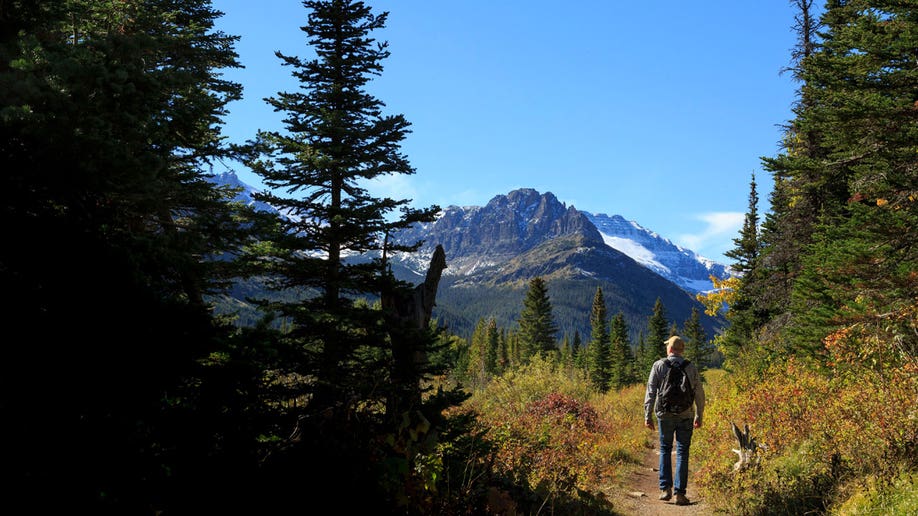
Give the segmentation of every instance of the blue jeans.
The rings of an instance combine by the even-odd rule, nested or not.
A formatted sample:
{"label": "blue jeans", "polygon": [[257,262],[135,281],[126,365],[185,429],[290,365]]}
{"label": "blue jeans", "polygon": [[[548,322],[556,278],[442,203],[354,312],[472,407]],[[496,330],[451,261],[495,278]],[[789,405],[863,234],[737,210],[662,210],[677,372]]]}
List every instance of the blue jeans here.
{"label": "blue jeans", "polygon": [[[674,492],[685,495],[687,488],[689,452],[693,430],[693,418],[675,419],[659,418],[660,446],[659,481],[660,489],[665,490],[674,487]],[[675,484],[673,484],[672,463],[671,455],[674,437],[676,442],[676,473]]]}

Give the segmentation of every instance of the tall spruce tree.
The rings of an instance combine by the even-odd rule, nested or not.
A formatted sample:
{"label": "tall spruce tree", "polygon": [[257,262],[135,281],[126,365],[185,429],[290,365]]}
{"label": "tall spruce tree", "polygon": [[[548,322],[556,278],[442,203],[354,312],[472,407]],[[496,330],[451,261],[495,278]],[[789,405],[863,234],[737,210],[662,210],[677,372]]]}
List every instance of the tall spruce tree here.
{"label": "tall spruce tree", "polygon": [[[266,100],[275,110],[285,113],[285,131],[260,131],[252,149],[250,165],[269,189],[254,196],[290,215],[271,247],[265,268],[277,288],[299,290],[307,297],[294,302],[267,302],[264,307],[291,321],[293,328],[284,338],[293,349],[301,350],[290,371],[315,380],[301,386],[310,400],[308,409],[312,414],[335,408],[352,408],[356,400],[367,401],[387,390],[379,390],[379,372],[388,370],[386,349],[382,355],[367,354],[367,349],[380,349],[388,339],[378,311],[356,307],[352,299],[400,287],[386,271],[382,258],[365,263],[347,263],[344,255],[412,251],[416,246],[393,246],[386,238],[391,232],[432,216],[434,208],[418,211],[408,208],[409,201],[375,197],[365,189],[366,181],[388,175],[407,175],[416,172],[399,148],[411,125],[402,115],[383,115],[383,103],[365,90],[371,77],[382,74],[382,63],[389,55],[386,43],[373,40],[372,33],[384,27],[388,13],[375,14],[362,2],[333,0],[303,2],[309,12],[307,23],[301,28],[317,56],[311,60],[275,53],[299,81],[298,91],[282,92]],[[399,217],[389,217],[394,210],[401,210]]]}
{"label": "tall spruce tree", "polygon": [[510,336],[505,328],[501,328],[499,334],[497,362],[497,367],[498,373],[502,373],[511,367],[512,345],[510,341],[511,335]]}
{"label": "tall spruce tree", "polygon": [[758,193],[754,173],[751,178],[747,212],[739,236],[733,240],[735,247],[724,254],[735,261],[730,266],[741,275],[738,287],[726,317],[730,324],[721,339],[721,345],[727,355],[735,358],[743,349],[751,346],[755,339],[757,329],[763,325],[767,319],[767,308],[762,306],[760,292],[767,281],[759,267],[759,260],[762,249],[762,243],[759,237]]}
{"label": "tall spruce tree", "polygon": [[500,349],[502,342],[499,331],[497,326],[496,319],[492,318],[488,321],[485,335],[486,343],[485,370],[490,375],[498,374],[499,370]]}
{"label": "tall spruce tree", "polygon": [[734,247],[723,254],[734,260],[730,267],[736,272],[743,276],[750,276],[757,267],[760,251],[758,202],[759,202],[755,173],[751,174],[748,207],[740,233],[739,237],[733,239]]}
{"label": "tall spruce tree", "polygon": [[586,350],[583,345],[581,336],[579,330],[575,330],[572,342],[571,344],[575,367],[581,370],[586,370]]}
{"label": "tall spruce tree", "polygon": [[647,340],[642,330],[639,335],[638,344],[636,350],[636,376],[643,381],[647,379],[654,363],[658,359],[656,347],[647,344]]}
{"label": "tall spruce tree", "polygon": [[572,366],[574,356],[571,347],[570,338],[568,334],[565,334],[562,339],[560,349],[560,355],[561,363],[567,366]]}
{"label": "tall spruce tree", "polygon": [[472,379],[477,384],[482,384],[487,374],[487,354],[488,356],[487,322],[484,318],[480,318],[476,325],[470,340],[469,349],[469,356],[466,373],[468,378]]}
{"label": "tall spruce tree", "polygon": [[[762,158],[763,168],[772,173],[773,185],[769,199],[770,209],[765,215],[760,236],[762,250],[758,265],[761,281],[757,301],[768,315],[768,325],[776,328],[766,333],[778,333],[789,309],[792,287],[799,273],[804,247],[809,244],[819,213],[818,189],[811,188],[816,171],[814,165],[824,154],[816,131],[793,120],[785,125],[783,143],[784,153],[776,158]],[[818,48],[818,34],[821,24],[813,6],[814,0],[791,0],[796,9],[794,29],[797,41],[792,51],[791,65],[785,69],[799,85],[793,112],[799,116],[803,115],[814,106],[814,87],[806,82],[803,73],[803,64]]]}
{"label": "tall spruce tree", "polygon": [[[404,116],[383,114],[384,103],[366,91],[369,81],[383,72],[382,62],[390,56],[387,43],[374,40],[373,34],[384,27],[389,13],[375,13],[364,2],[347,0],[303,1],[309,15],[301,28],[315,57],[307,58],[275,53],[299,82],[297,90],[280,92],[265,101],[284,116],[284,131],[260,131],[250,147],[247,163],[268,188],[254,197],[289,215],[272,241],[259,249],[265,274],[276,289],[301,295],[289,302],[289,296],[262,300],[263,309],[288,321],[289,329],[277,338],[285,358],[276,371],[294,387],[290,397],[307,401],[295,404],[284,416],[289,429],[297,428],[297,444],[276,452],[271,479],[277,480],[278,501],[292,495],[291,485],[307,486],[322,496],[353,489],[395,499],[399,494],[379,492],[387,480],[371,473],[370,458],[391,453],[393,461],[408,456],[402,475],[411,475],[415,470],[411,462],[423,450],[370,449],[379,433],[390,433],[396,441],[412,446],[424,444],[406,437],[405,420],[422,425],[436,420],[440,410],[423,411],[437,399],[422,400],[420,381],[428,372],[423,356],[434,342],[425,324],[411,328],[400,314],[415,298],[410,284],[396,280],[386,264],[389,253],[415,250],[418,245],[394,245],[389,235],[416,222],[431,220],[438,207],[416,210],[409,207],[410,200],[376,197],[367,190],[369,181],[391,175],[409,175],[416,172],[399,148],[411,127]],[[384,301],[382,310],[355,301],[377,295]],[[408,478],[388,479],[390,487],[410,485]],[[341,500],[358,505],[369,497],[341,496]],[[314,471],[302,461],[323,461],[323,471]],[[370,261],[347,261],[348,255],[376,256]],[[390,303],[399,313],[390,313]]]}
{"label": "tall spruce tree", "polygon": [[553,318],[552,307],[547,290],[547,285],[542,277],[536,277],[529,281],[529,287],[525,296],[519,322],[519,334],[521,350],[521,359],[525,364],[534,354],[541,354],[551,356],[557,353],[556,334],[558,330]]}
{"label": "tall spruce tree", "polygon": [[611,352],[608,328],[607,309],[601,287],[597,287],[592,304],[590,317],[591,331],[591,339],[588,345],[587,370],[591,384],[598,392],[605,392],[609,389],[611,373]]}

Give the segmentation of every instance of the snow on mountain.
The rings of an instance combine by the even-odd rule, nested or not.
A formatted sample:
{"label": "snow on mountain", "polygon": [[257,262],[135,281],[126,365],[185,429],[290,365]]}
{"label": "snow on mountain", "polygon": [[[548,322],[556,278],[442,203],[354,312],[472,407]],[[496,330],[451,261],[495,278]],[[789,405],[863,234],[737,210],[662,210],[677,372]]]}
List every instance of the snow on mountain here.
{"label": "snow on mountain", "polygon": [[583,212],[599,231],[605,243],[629,256],[634,260],[692,293],[704,292],[714,288],[710,279],[711,275],[723,279],[733,275],[728,266],[713,261],[675,244],[660,235],[618,215],[595,214]]}
{"label": "snow on mountain", "polygon": [[256,210],[279,214],[290,220],[296,221],[300,218],[290,213],[285,213],[266,203],[254,199],[254,194],[259,192],[259,190],[245,183],[232,171],[227,171],[220,174],[215,174],[204,178],[216,185],[228,187],[239,190],[234,196],[233,201],[252,207]]}

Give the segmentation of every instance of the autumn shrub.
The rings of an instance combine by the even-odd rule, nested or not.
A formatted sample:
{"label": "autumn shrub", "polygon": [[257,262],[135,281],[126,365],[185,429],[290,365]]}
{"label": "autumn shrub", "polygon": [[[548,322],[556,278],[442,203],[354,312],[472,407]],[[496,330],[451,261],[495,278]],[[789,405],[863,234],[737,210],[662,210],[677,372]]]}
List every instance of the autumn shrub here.
{"label": "autumn shrub", "polygon": [[[830,349],[831,367],[795,359],[773,363],[762,372],[732,374],[709,401],[706,417],[707,432],[699,432],[696,440],[699,460],[695,478],[707,501],[722,510],[736,514],[776,514],[825,511],[844,500],[846,486],[866,478],[892,478],[901,472],[916,470],[915,447],[918,442],[918,414],[915,402],[918,382],[908,363],[896,364],[888,362],[881,367],[869,360],[859,363],[852,351],[858,342],[831,342],[838,349],[845,348],[842,354]],[[734,471],[736,441],[730,422],[748,426],[761,447],[753,464],[742,471]],[[839,362],[844,352],[852,354]]]}
{"label": "autumn shrub", "polygon": [[610,464],[613,447],[609,445],[610,425],[588,401],[593,394],[586,379],[573,378],[550,361],[535,359],[529,366],[502,375],[474,394],[465,407],[476,412],[480,426],[487,430],[487,437],[493,448],[491,463],[493,474],[505,480],[508,485],[522,487],[516,494],[527,493],[531,499],[518,501],[536,512],[580,513],[584,506],[601,506],[605,503],[600,488]]}
{"label": "autumn shrub", "polygon": [[483,387],[474,393],[470,404],[481,413],[498,413],[506,415],[518,415],[525,411],[529,404],[543,398],[551,393],[561,393],[576,399],[585,400],[591,396],[592,390],[585,377],[572,376],[562,367],[552,360],[535,355],[527,365],[510,370],[499,376],[495,377]]}

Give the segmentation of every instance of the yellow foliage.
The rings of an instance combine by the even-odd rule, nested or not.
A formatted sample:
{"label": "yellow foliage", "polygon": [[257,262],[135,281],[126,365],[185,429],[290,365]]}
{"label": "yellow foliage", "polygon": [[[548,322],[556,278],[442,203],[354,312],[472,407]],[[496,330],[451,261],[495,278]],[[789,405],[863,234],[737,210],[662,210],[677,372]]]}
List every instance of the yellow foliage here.
{"label": "yellow foliage", "polygon": [[696,299],[704,305],[706,314],[710,316],[714,316],[726,305],[728,311],[730,305],[734,302],[737,290],[740,283],[740,278],[736,277],[731,277],[724,279],[720,279],[712,275],[709,277],[713,284],[713,290],[697,294]]}

